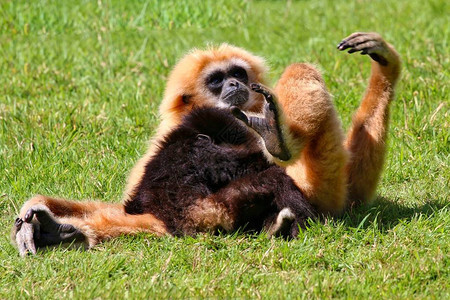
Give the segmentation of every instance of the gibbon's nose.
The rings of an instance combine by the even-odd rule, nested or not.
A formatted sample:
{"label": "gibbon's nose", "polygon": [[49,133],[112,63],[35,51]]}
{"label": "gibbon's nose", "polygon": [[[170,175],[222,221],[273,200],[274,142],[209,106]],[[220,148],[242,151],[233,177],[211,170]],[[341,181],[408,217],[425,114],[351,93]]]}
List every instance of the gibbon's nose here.
{"label": "gibbon's nose", "polygon": [[229,86],[231,87],[235,87],[236,89],[240,87],[239,82],[235,80],[230,80],[229,82]]}

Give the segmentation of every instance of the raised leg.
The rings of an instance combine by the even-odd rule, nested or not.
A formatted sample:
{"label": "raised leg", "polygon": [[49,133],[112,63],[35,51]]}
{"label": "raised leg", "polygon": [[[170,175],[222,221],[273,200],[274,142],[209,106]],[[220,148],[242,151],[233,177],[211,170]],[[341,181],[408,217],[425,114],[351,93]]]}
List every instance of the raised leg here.
{"label": "raised leg", "polygon": [[283,163],[277,162],[282,165],[286,165],[286,171],[307,198],[321,213],[338,214],[344,209],[346,202],[347,181],[345,170],[349,156],[343,145],[344,137],[342,126],[320,73],[315,67],[309,64],[297,63],[287,67],[280,79],[275,89],[278,100],[283,112],[288,134],[288,146],[291,151],[292,157],[289,161]]}
{"label": "raised leg", "polygon": [[389,117],[389,105],[394,96],[394,88],[400,74],[400,59],[398,54],[392,46],[385,42],[378,33],[354,33],[337,45],[340,51],[348,49],[350,54],[361,50],[361,54],[368,54],[372,59],[371,75],[368,87],[360,106],[353,117],[353,121],[345,142],[345,146],[351,154],[351,159],[347,166],[348,178],[348,193],[349,205],[355,205],[367,202],[373,198],[383,167],[386,149],[386,142]]}

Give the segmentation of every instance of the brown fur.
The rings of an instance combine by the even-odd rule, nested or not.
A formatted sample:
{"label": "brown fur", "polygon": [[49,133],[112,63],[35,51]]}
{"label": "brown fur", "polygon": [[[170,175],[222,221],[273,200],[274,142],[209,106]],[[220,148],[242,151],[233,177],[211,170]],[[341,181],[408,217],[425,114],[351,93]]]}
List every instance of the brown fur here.
{"label": "brown fur", "polygon": [[[385,144],[389,113],[389,104],[393,97],[395,84],[400,74],[400,59],[393,47],[385,43],[381,37],[374,33],[357,33],[344,40],[339,49],[343,50],[352,46],[355,51],[364,51],[374,59],[369,85],[361,105],[354,116],[352,125],[345,140],[338,116],[320,73],[310,64],[294,64],[286,68],[275,89],[279,103],[284,113],[282,120],[287,143],[293,155],[289,162],[274,161],[286,167],[286,171],[293,179],[309,201],[323,213],[338,214],[350,203],[364,203],[372,198],[381,173],[385,152]],[[181,122],[182,117],[198,106],[216,106],[214,99],[203,86],[205,70],[235,61],[239,61],[248,66],[249,82],[264,83],[265,66],[264,60],[241,49],[227,45],[206,50],[194,50],[183,58],[174,68],[169,78],[164,98],[160,107],[161,122],[147,152],[131,171],[124,194],[125,202],[134,195],[144,173],[145,166],[152,158],[160,140],[173,128]],[[60,221],[72,224],[81,230],[87,236],[89,247],[106,238],[143,231],[159,235],[168,234],[164,224],[152,215],[126,215],[121,205],[92,202],[76,202],[42,196],[37,196],[24,204],[19,217],[23,217],[27,210],[37,204],[45,204]],[[206,231],[220,223],[224,228],[232,222],[222,209],[203,199],[193,216],[198,227]],[[250,99],[243,110],[256,113],[261,112],[264,100],[260,94],[251,93]],[[360,41],[349,46],[354,39]]]}
{"label": "brown fur", "polygon": [[223,204],[219,204],[215,199],[204,198],[206,199],[198,199],[197,204],[189,209],[190,210],[189,214],[190,220],[184,225],[186,226],[182,229],[186,232],[214,232],[214,230],[222,228],[227,231],[232,231],[234,223],[234,218],[230,214],[229,210],[225,208]]}
{"label": "brown fur", "polygon": [[394,89],[400,74],[400,57],[391,45],[385,44],[387,51],[385,56],[389,64],[384,66],[373,60],[370,81],[365,95],[359,108],[353,117],[352,125],[347,135],[345,142],[345,146],[351,154],[351,160],[347,167],[348,187],[349,196],[348,194],[349,205],[359,204],[370,201],[373,197],[382,171],[386,150],[386,143],[389,115],[389,105],[394,97]]}
{"label": "brown fur", "polygon": [[340,122],[328,92],[319,72],[310,64],[293,64],[285,70],[275,89],[280,103],[286,115],[285,119],[290,131],[300,148],[293,150],[299,154],[286,166],[287,174],[293,178],[300,189],[309,201],[315,205],[322,213],[340,213],[345,205],[346,195],[346,185],[345,166],[348,160],[348,154],[343,145],[344,137]]}

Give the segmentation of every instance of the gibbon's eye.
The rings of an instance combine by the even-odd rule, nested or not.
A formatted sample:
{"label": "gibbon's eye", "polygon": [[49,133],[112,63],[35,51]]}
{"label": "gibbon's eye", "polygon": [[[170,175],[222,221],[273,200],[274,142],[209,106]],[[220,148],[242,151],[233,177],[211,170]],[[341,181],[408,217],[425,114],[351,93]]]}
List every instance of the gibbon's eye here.
{"label": "gibbon's eye", "polygon": [[215,72],[209,76],[207,80],[207,84],[212,86],[214,87],[218,87],[222,85],[225,75],[223,72]]}
{"label": "gibbon's eye", "polygon": [[247,73],[245,69],[241,67],[236,66],[232,68],[229,73],[230,75],[231,76],[239,80],[244,83],[247,83],[248,79],[248,77]]}

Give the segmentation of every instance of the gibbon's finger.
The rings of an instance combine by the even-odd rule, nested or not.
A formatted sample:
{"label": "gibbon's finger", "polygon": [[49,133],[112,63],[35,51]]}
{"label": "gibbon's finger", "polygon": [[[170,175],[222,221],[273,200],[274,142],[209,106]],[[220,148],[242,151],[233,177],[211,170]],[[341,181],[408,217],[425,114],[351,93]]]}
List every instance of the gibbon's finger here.
{"label": "gibbon's finger", "polygon": [[343,50],[350,48],[370,40],[377,40],[379,39],[379,35],[374,33],[369,33],[357,32],[359,33],[355,33],[344,39],[338,44],[337,48],[342,51]]}
{"label": "gibbon's finger", "polygon": [[265,98],[267,102],[272,103],[274,102],[274,97],[271,91],[267,88],[261,84],[257,83],[252,83],[251,85],[251,89],[256,92],[262,94]]}
{"label": "gibbon's finger", "polygon": [[[385,48],[385,43],[381,36],[377,33],[358,33],[358,35],[352,36],[343,40],[339,43],[337,48],[342,51],[351,48],[357,50],[362,50],[365,48],[372,49],[379,48],[380,50]],[[367,46],[366,43],[370,43]]]}
{"label": "gibbon's finger", "polygon": [[344,50],[350,48],[355,48],[362,44],[363,44],[370,41],[377,41],[366,36],[360,36],[356,38],[345,42],[345,43],[342,44],[340,48],[337,49],[341,50]]}
{"label": "gibbon's finger", "polygon": [[32,208],[30,208],[26,213],[23,219],[25,221],[23,222],[30,223],[34,215],[34,212]]}
{"label": "gibbon's finger", "polygon": [[14,227],[16,231],[16,232],[20,230],[23,223],[23,220],[20,218],[16,218],[15,222],[14,223]]}
{"label": "gibbon's finger", "polygon": [[232,106],[230,110],[233,115],[233,116],[242,121],[247,125],[249,125],[249,120],[246,114],[239,109],[238,107],[234,106]]}
{"label": "gibbon's finger", "polygon": [[77,241],[82,241],[86,238],[83,233],[71,224],[62,224],[56,221],[56,220],[46,206],[40,205],[35,205],[29,209],[25,215],[25,221],[30,222],[34,216],[38,223],[34,225],[33,241],[32,246],[29,240],[26,244],[29,251],[29,247],[42,247],[62,243]]}
{"label": "gibbon's finger", "polygon": [[[275,103],[273,102],[267,102],[264,107],[264,118],[253,116],[249,117],[238,108],[232,106],[231,111],[234,116],[245,123],[249,127],[255,131],[261,137],[268,152],[273,156],[283,161],[287,161],[292,157],[284,141],[278,122],[278,116]],[[275,99],[269,91],[258,84],[252,84],[252,89],[258,92],[260,91],[264,96],[268,95],[271,100]]]}
{"label": "gibbon's finger", "polygon": [[37,247],[43,247],[63,243],[69,243],[78,241],[80,242],[85,240],[85,237],[83,233],[71,224],[61,224],[58,228],[58,232],[46,232],[41,234],[40,238],[36,242]]}
{"label": "gibbon's finger", "polygon": [[245,121],[246,125],[252,129],[260,136],[261,136],[269,152],[273,155],[271,150],[268,148],[272,148],[271,145],[274,145],[276,140],[276,133],[272,129],[267,119],[255,116],[252,116],[248,117],[243,113],[242,113],[245,117]]}
{"label": "gibbon's finger", "polygon": [[258,93],[262,93],[265,98],[267,103],[264,107],[264,111],[265,117],[269,120],[273,121],[278,124],[279,115],[278,114],[278,107],[276,103],[275,97],[273,94],[269,89],[264,86],[260,84],[253,83],[251,86],[252,90]]}
{"label": "gibbon's finger", "polygon": [[248,118],[248,126],[252,128],[254,130],[261,136],[264,138],[269,132],[270,134],[270,129],[271,129],[266,119],[254,116],[250,116],[252,117]]}
{"label": "gibbon's finger", "polygon": [[43,231],[55,232],[59,231],[61,224],[55,221],[55,220],[50,214],[47,210],[38,208],[36,209],[30,208],[33,209],[34,215],[40,224],[41,228],[42,227]]}
{"label": "gibbon's finger", "polygon": [[378,42],[373,40],[369,40],[359,44],[352,47],[355,51],[361,51],[365,50],[368,54],[369,53],[373,51],[378,47],[379,47],[379,43]]}
{"label": "gibbon's finger", "polygon": [[60,223],[56,222],[50,211],[46,206],[41,204],[37,204],[37,205],[32,206],[26,213],[23,220],[29,224],[32,220],[34,216],[44,231],[49,231],[53,232],[57,231],[60,225]]}
{"label": "gibbon's finger", "polygon": [[365,34],[366,33],[359,32],[355,32],[350,35],[342,40],[337,46],[337,49],[341,50],[341,51],[346,49],[350,47],[349,45],[349,41],[360,36]]}
{"label": "gibbon's finger", "polygon": [[[291,157],[290,151],[288,149],[283,138],[281,131],[278,125],[274,125],[270,120],[269,122],[267,118],[251,117],[249,119],[249,126],[258,133],[261,137],[268,152],[273,156],[282,161],[288,161]],[[268,102],[266,105],[269,106]]]}
{"label": "gibbon's finger", "polygon": [[[348,41],[342,44],[338,49],[341,51],[348,49],[350,49],[350,50],[349,53],[353,53],[350,51],[357,49],[359,45],[366,43],[368,41],[367,39],[363,39],[363,37],[359,37],[356,41],[354,40]],[[352,51],[354,52],[356,51]]]}
{"label": "gibbon's finger", "polygon": [[389,52],[387,45],[384,41],[382,37],[377,33],[356,33],[343,40],[342,42],[338,44],[338,49],[341,51],[351,48],[348,52],[349,54],[360,51],[362,55],[367,54],[375,61],[384,66],[388,65],[388,60],[386,56]]}

